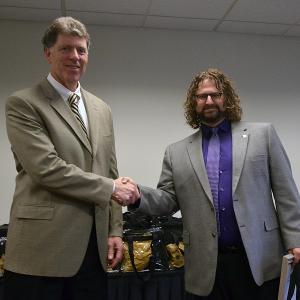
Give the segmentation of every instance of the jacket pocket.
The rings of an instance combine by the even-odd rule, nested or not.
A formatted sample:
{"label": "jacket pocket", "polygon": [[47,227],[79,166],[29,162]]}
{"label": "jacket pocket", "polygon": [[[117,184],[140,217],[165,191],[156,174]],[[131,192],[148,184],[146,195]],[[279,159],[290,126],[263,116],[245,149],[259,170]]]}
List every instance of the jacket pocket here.
{"label": "jacket pocket", "polygon": [[52,219],[54,214],[54,208],[52,207],[38,206],[20,206],[16,208],[16,212],[15,214],[17,218],[22,219],[28,219],[47,220]]}
{"label": "jacket pocket", "polygon": [[267,173],[268,165],[268,157],[265,155],[257,155],[253,157],[252,156],[250,161],[251,165],[251,169],[253,170],[253,173],[258,175],[265,174]]}
{"label": "jacket pocket", "polygon": [[264,224],[265,231],[271,231],[279,228],[279,226],[278,222],[276,218],[270,220],[266,220],[265,219]]}

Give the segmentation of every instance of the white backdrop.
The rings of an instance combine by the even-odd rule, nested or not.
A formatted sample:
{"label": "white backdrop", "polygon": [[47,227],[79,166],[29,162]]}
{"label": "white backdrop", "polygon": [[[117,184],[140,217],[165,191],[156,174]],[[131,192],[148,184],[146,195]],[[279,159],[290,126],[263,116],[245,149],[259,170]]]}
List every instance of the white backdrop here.
{"label": "white backdrop", "polygon": [[[290,158],[296,182],[300,187],[300,160],[297,149],[300,144],[297,129],[299,122],[300,103],[299,99],[300,43],[300,38],[283,38],[279,37],[182,31],[153,30],[88,26],[92,39],[89,64],[87,72],[81,83],[84,87],[97,95],[108,103],[113,110],[117,155],[120,175],[130,176],[143,185],[156,186],[160,173],[164,150],[168,144],[183,138],[193,132],[185,123],[182,107],[188,85],[195,74],[209,67],[218,67],[234,80],[241,99],[244,112],[244,120],[251,121],[272,122],[275,126]],[[48,66],[44,60],[40,40],[47,23],[0,21],[1,52],[0,95],[0,128],[1,148],[0,163],[1,167],[0,194],[0,223],[8,222],[10,206],[13,194],[15,173],[14,164],[6,134],[4,109],[6,98],[15,90],[31,86],[48,74]]]}

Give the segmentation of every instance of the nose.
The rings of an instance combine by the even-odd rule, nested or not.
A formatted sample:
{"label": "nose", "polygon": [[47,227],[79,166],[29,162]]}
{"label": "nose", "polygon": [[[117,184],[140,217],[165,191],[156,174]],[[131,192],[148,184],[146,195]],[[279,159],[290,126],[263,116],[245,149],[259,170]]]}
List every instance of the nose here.
{"label": "nose", "polygon": [[207,95],[206,104],[214,103],[214,101],[212,99],[211,95]]}
{"label": "nose", "polygon": [[74,48],[70,51],[70,55],[71,59],[77,59],[75,60],[79,59],[79,55],[77,50],[78,49]]}

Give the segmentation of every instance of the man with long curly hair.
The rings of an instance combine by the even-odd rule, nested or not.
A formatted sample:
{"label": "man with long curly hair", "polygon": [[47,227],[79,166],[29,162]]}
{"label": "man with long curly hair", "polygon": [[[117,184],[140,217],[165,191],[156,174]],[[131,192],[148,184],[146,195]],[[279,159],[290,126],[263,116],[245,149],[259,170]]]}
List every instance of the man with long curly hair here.
{"label": "man with long curly hair", "polygon": [[161,175],[157,189],[139,186],[141,199],[133,205],[139,211],[154,215],[171,214],[181,209],[183,224],[183,239],[185,246],[185,278],[186,290],[197,299],[260,300],[277,299],[282,255],[288,251],[294,254],[294,263],[298,263],[300,258],[300,198],[295,184],[287,155],[272,125],[267,123],[257,123],[241,122],[242,111],[239,98],[229,78],[219,70],[208,69],[195,77],[189,87],[184,107],[187,122],[196,132],[183,140],[168,146],[165,154]]}

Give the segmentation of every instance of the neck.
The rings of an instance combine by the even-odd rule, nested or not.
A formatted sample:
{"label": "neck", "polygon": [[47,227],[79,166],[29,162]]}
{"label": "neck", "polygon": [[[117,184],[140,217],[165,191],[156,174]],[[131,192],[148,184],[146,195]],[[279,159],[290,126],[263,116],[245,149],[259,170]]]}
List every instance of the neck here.
{"label": "neck", "polygon": [[75,92],[77,88],[78,84],[78,82],[74,83],[64,83],[63,85],[68,89],[73,92]]}
{"label": "neck", "polygon": [[226,118],[223,118],[215,122],[208,122],[202,121],[201,123],[207,126],[212,128],[216,127],[222,123],[225,119]]}
{"label": "neck", "polygon": [[52,77],[59,83],[72,92],[75,92],[77,88],[78,84],[78,81],[74,82],[75,81],[69,82],[63,80],[55,74],[54,74],[51,72]]}

